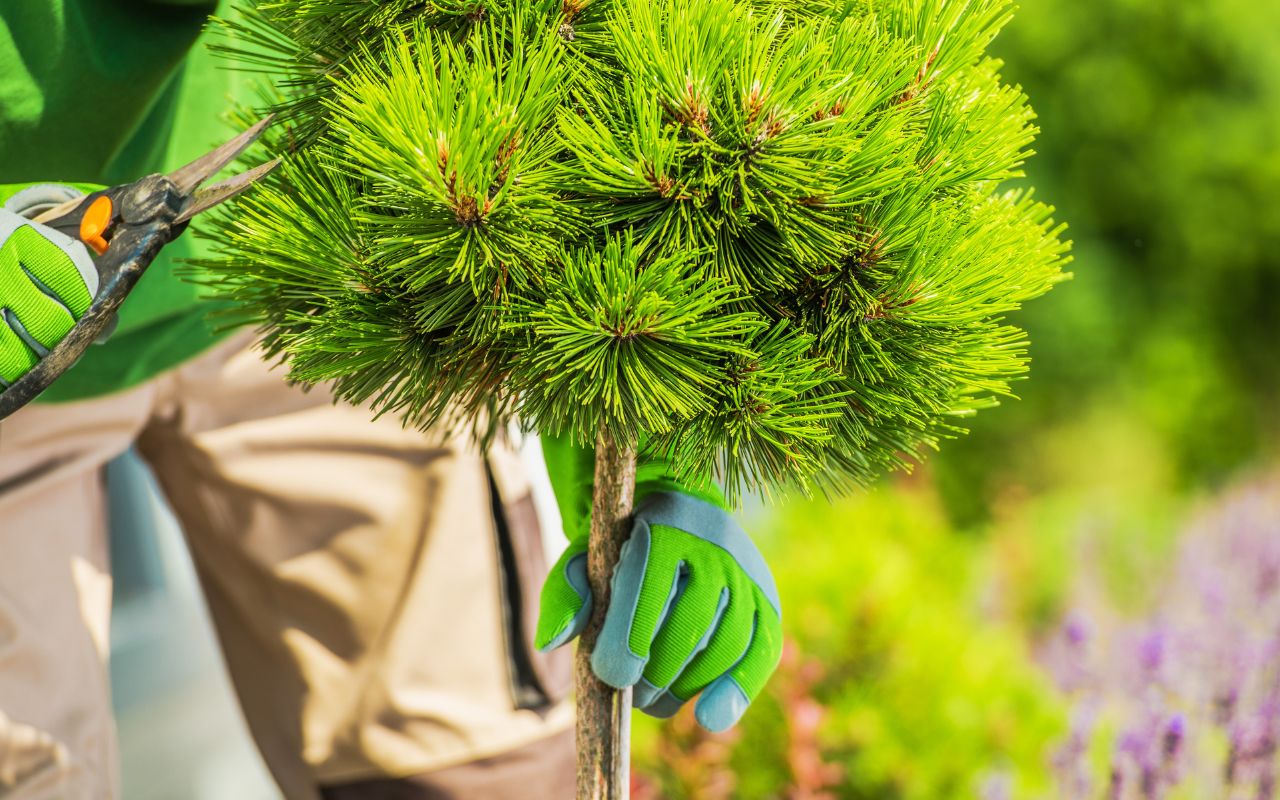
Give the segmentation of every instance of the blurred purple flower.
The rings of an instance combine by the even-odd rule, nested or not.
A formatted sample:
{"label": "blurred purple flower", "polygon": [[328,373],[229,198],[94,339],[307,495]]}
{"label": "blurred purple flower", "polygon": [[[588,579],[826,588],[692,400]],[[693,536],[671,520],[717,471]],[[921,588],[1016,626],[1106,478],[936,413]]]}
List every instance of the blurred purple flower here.
{"label": "blurred purple flower", "polygon": [[1108,794],[1108,800],[1119,800],[1123,797],[1124,783],[1124,775],[1118,765],[1112,767],[1109,779]]}
{"label": "blurred purple flower", "polygon": [[1075,648],[1082,648],[1088,643],[1092,631],[1087,617],[1079,611],[1072,611],[1067,617],[1063,625],[1063,635],[1068,644]]}
{"label": "blurred purple flower", "polygon": [[[1280,744],[1280,475],[1274,481],[1247,486],[1230,494],[1182,532],[1169,582],[1144,621],[1130,622],[1098,610],[1090,618],[1073,610],[1041,649],[1041,661],[1060,687],[1073,696],[1075,704],[1070,731],[1053,756],[1053,765],[1062,798],[1095,797],[1087,756],[1103,714],[1120,726],[1106,779],[1106,796],[1115,800],[1161,800],[1173,787],[1192,780],[1197,796],[1273,798],[1276,792],[1276,763]],[[1194,738],[1216,731],[1228,741],[1226,758],[1213,764],[1204,761],[1215,749],[1189,746]]]}
{"label": "blurred purple flower", "polygon": [[1138,658],[1140,666],[1152,679],[1160,672],[1164,662],[1167,646],[1167,633],[1162,629],[1157,628],[1147,632],[1142,638],[1139,644]]}
{"label": "blurred purple flower", "polygon": [[1181,752],[1186,735],[1186,717],[1180,712],[1170,716],[1165,728],[1162,746],[1163,754],[1166,764],[1170,764],[1176,761]]}
{"label": "blurred purple flower", "polygon": [[1013,800],[1013,785],[1012,778],[1008,772],[1001,770],[990,774],[983,782],[979,792],[980,800]]}
{"label": "blurred purple flower", "polygon": [[1088,617],[1079,611],[1072,611],[1066,618],[1056,634],[1048,644],[1042,655],[1042,661],[1061,689],[1069,693],[1085,688],[1091,680],[1090,649],[1092,627]]}
{"label": "blurred purple flower", "polygon": [[1096,723],[1096,709],[1092,703],[1079,703],[1072,710],[1070,732],[1067,739],[1054,754],[1052,763],[1060,785],[1068,797],[1086,797],[1092,794],[1092,781],[1087,759],[1089,742],[1091,741]]}

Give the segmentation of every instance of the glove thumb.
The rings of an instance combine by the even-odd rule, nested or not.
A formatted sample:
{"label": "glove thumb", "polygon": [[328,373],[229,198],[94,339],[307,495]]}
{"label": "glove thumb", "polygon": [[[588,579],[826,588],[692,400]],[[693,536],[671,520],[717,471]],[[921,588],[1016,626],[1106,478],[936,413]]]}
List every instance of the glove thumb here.
{"label": "glove thumb", "polygon": [[540,610],[535,638],[535,644],[539,651],[547,652],[563,645],[579,635],[585,627],[590,617],[593,602],[587,578],[587,556],[585,544],[570,544],[550,572],[541,591]]}

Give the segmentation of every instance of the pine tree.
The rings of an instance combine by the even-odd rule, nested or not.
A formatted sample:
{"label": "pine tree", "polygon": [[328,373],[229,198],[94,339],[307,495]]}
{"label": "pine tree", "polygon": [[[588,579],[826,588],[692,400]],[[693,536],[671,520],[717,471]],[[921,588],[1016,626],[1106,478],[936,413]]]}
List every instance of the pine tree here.
{"label": "pine tree", "polygon": [[[237,303],[236,319],[262,327],[267,350],[301,383],[331,381],[339,396],[422,426],[472,424],[482,436],[512,422],[596,447],[598,470],[590,574],[598,598],[625,531],[635,457],[664,458],[691,481],[718,477],[730,491],[844,491],[914,461],[1003,394],[1026,369],[1025,338],[1004,316],[1061,280],[1066,248],[1048,207],[1000,183],[1017,175],[1036,132],[1023,94],[1004,84],[984,48],[1010,16],[1007,0],[445,0],[261,0],[228,27],[236,56],[277,78],[271,104],[284,120],[271,147],[292,155],[269,183],[215,222],[221,257],[205,265],[209,282]],[[579,686],[580,717],[593,718],[591,687]]]}

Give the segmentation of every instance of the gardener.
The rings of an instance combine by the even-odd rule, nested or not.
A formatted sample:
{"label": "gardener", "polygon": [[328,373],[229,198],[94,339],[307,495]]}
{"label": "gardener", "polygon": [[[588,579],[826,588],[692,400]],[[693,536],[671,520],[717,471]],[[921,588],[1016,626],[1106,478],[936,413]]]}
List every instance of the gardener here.
{"label": "gardener", "polygon": [[[173,260],[198,252],[189,234],[172,243],[123,307],[117,330],[34,403],[0,424],[0,794],[21,798],[97,798],[114,796],[116,761],[105,668],[111,587],[101,467],[133,444],[148,462],[184,528],[248,726],[287,797],[559,798],[571,795],[573,761],[564,651],[543,654],[531,646],[530,616],[545,569],[528,484],[517,457],[502,445],[483,456],[463,437],[404,429],[392,418],[370,422],[368,410],[333,405],[322,386],[308,393],[287,384],[252,351],[250,335],[215,336],[193,286],[174,277]],[[27,218],[87,187],[54,181],[115,184],[184,164],[230,134],[214,123],[237,91],[234,72],[216,68],[197,40],[213,4],[195,0],[29,0],[0,7],[0,333],[0,387],[18,379],[75,324],[97,287],[85,249]],[[756,550],[718,507],[715,492],[686,493],[653,465],[643,468],[638,492],[646,496],[594,662],[601,677],[617,686],[637,684],[637,705],[665,715],[702,690],[697,719],[715,730],[733,724],[762,685],[778,656],[777,594]],[[590,456],[550,442],[551,462],[567,525],[575,539],[543,591],[537,643],[549,650],[573,639],[590,608],[582,586]],[[742,659],[748,641],[765,655]],[[729,675],[739,661],[759,666]]]}

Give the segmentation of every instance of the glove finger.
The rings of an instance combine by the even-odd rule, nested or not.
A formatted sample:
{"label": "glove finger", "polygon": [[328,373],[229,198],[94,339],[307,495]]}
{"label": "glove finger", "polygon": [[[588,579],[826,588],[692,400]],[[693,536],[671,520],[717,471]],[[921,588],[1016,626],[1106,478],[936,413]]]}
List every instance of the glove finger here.
{"label": "glove finger", "polygon": [[708,644],[692,658],[667,689],[678,698],[690,699],[727,672],[740,661],[751,641],[754,611],[749,602],[744,602],[740,596],[731,595],[728,606]]}
{"label": "glove finger", "polygon": [[540,611],[534,645],[541,651],[546,652],[558,648],[580,635],[591,615],[593,600],[587,578],[587,556],[585,552],[577,552],[564,557],[556,564],[543,586],[541,594]]}
{"label": "glove finger", "polygon": [[680,675],[668,686],[657,687],[642,679],[635,692],[635,706],[651,717],[662,719],[674,716],[689,699],[722,676],[739,661],[750,643],[754,614],[749,604],[734,600],[732,596],[712,635],[707,642],[680,670]]}
{"label": "glove finger", "polygon": [[76,322],[64,306],[51,298],[41,295],[34,297],[23,297],[21,291],[6,299],[8,306],[1,311],[6,326],[40,357],[45,355],[72,330]]}
{"label": "glove finger", "polygon": [[0,318],[0,388],[11,384],[35,366],[38,361],[37,354]]}
{"label": "glove finger", "polygon": [[770,610],[759,610],[756,615],[756,623],[751,641],[742,657],[731,670],[708,686],[699,698],[695,708],[695,715],[700,725],[712,732],[724,731],[736,723],[761,690],[780,661],[781,655],[780,623],[771,618]]}
{"label": "glove finger", "polygon": [[60,261],[65,271],[75,275],[68,257],[28,225],[13,231],[5,240],[0,251],[0,282],[6,287],[0,316],[5,325],[40,358],[69,332],[75,323],[75,318],[69,308],[60,300],[52,289],[37,279],[31,271],[35,259],[44,258]]}
{"label": "glove finger", "polygon": [[678,596],[669,615],[658,632],[652,645],[650,659],[644,672],[644,679],[654,686],[668,687],[710,643],[727,612],[731,596],[729,588],[710,583],[700,583],[695,575],[683,593]]}
{"label": "glove finger", "polygon": [[[670,691],[658,688],[654,688],[651,695],[646,696],[647,703],[642,707],[637,701],[634,706],[647,715],[660,719],[666,719],[675,715],[688,701],[679,697]],[[643,678],[637,686],[634,697],[638,697],[640,693],[640,687],[648,683]]]}
{"label": "glove finger", "polygon": [[648,662],[655,633],[669,613],[687,575],[677,547],[653,547],[653,533],[645,521],[637,520],[632,535],[624,545],[611,582],[612,595],[602,630],[592,655],[592,669],[603,682],[616,688],[631,686],[639,681]]}
{"label": "glove finger", "polygon": [[7,243],[16,249],[16,254],[29,277],[46,294],[58,300],[77,319],[85,313],[92,301],[92,292],[98,281],[97,271],[84,245],[57,231],[43,226],[28,225],[15,230]]}
{"label": "glove finger", "polygon": [[706,641],[702,642],[687,662],[681,666],[678,676],[669,686],[656,686],[645,678],[638,684],[634,697],[635,706],[652,717],[665,718],[673,716],[686,702],[726,673],[743,655],[750,641],[752,618],[750,606],[741,602],[735,603],[731,595],[727,595],[728,601]]}

